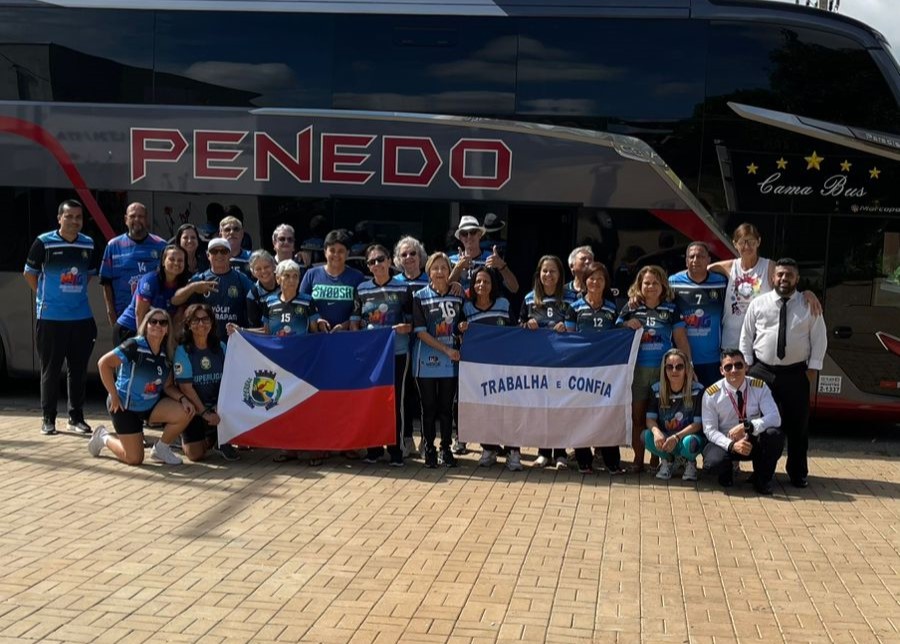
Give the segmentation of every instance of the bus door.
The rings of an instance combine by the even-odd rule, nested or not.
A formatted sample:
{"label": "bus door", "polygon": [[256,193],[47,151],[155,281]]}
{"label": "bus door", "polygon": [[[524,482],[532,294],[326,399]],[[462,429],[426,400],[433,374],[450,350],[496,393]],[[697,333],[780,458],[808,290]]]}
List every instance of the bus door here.
{"label": "bus door", "polygon": [[869,411],[874,415],[883,414],[888,403],[884,395],[900,401],[900,220],[895,218],[865,217],[858,216],[836,216],[832,218],[828,251],[825,298],[827,327],[829,334],[829,356],[819,378],[816,397],[816,408],[820,411],[848,410],[853,412],[855,419]]}

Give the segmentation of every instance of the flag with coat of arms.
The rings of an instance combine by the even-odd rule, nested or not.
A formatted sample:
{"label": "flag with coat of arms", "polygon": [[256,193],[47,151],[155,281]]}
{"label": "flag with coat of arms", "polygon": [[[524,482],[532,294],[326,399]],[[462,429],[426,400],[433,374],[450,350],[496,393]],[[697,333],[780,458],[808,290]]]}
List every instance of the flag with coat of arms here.
{"label": "flag with coat of arms", "polygon": [[229,338],[217,409],[221,421],[218,427],[219,441],[257,447],[304,450],[346,450],[393,444],[395,439],[394,334],[390,328],[349,333],[294,335],[280,337],[238,332]]}

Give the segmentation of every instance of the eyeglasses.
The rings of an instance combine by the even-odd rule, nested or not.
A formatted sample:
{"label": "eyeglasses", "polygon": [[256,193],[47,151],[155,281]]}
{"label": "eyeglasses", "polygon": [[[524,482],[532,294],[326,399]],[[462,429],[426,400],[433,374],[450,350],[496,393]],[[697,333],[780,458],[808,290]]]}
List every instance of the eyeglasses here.
{"label": "eyeglasses", "polygon": [[281,242],[294,242],[294,238],[292,237],[278,237],[277,236],[276,241]]}
{"label": "eyeglasses", "polygon": [[228,254],[230,251],[226,249],[218,247],[216,248],[210,249],[208,250],[209,254],[213,255],[220,254]]}
{"label": "eyeglasses", "polygon": [[406,258],[415,257],[417,256],[417,251],[408,251],[410,252],[401,253],[401,258],[406,259]]}
{"label": "eyeglasses", "polygon": [[191,321],[191,325],[204,324],[210,324],[212,319],[208,316],[195,316]]}
{"label": "eyeglasses", "polygon": [[685,370],[685,364],[681,363],[675,364],[666,364],[665,367],[666,371],[675,371],[680,372]]}
{"label": "eyeglasses", "polygon": [[475,235],[481,231],[477,229],[465,229],[467,230],[463,230],[459,231],[459,235],[462,239],[462,237],[466,237],[471,235]]}
{"label": "eyeglasses", "polygon": [[736,241],[735,244],[737,246],[753,246],[758,244],[759,240],[755,238],[744,238]]}
{"label": "eyeglasses", "polygon": [[224,233],[241,232],[243,228],[235,227],[225,227],[220,230]]}
{"label": "eyeglasses", "polygon": [[735,362],[737,363],[726,364],[722,366],[723,371],[729,373],[733,370],[741,370],[745,367],[744,363],[740,362]]}
{"label": "eyeglasses", "polygon": [[148,321],[148,325],[156,325],[164,327],[168,327],[169,323],[168,319],[162,318],[150,318]]}
{"label": "eyeglasses", "polygon": [[366,263],[369,267],[383,262],[387,259],[385,255],[380,255],[367,260]]}

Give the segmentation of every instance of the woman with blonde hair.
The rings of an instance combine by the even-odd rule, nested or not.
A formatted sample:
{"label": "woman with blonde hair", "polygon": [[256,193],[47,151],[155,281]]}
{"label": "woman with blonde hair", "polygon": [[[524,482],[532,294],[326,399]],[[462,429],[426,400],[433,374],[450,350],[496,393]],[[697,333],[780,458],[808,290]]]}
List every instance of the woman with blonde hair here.
{"label": "woman with blonde hair", "polygon": [[667,480],[672,477],[677,459],[685,460],[683,479],[691,481],[697,480],[696,458],[702,452],[705,442],[702,432],[701,403],[704,388],[695,378],[690,360],[683,352],[677,349],[671,349],[664,354],[659,370],[659,381],[651,385],[651,399],[646,415],[645,429],[642,433],[642,441],[647,450],[660,458],[660,467],[656,478]]}
{"label": "woman with blonde hair", "polygon": [[194,408],[191,402],[178,388],[173,380],[172,363],[175,345],[171,319],[167,311],[157,308],[150,308],[137,329],[137,334],[100,358],[98,366],[102,382],[108,393],[107,406],[116,435],[112,437],[104,425],[96,427],[88,444],[88,451],[96,458],[105,446],[120,460],[130,465],[140,465],[144,458],[143,423],[164,424],[163,434],[151,450],[151,459],[170,465],[181,464],[182,460],[171,452],[170,445],[186,428],[194,414]]}
{"label": "woman with blonde hair", "polygon": [[628,291],[629,301],[621,311],[616,321],[616,325],[642,331],[632,386],[632,445],[634,452],[633,471],[643,472],[644,462],[644,446],[640,436],[645,423],[651,385],[657,380],[660,361],[665,353],[674,345],[690,358],[690,352],[685,325],[674,302],[674,294],[664,270],[655,264],[641,268]]}
{"label": "woman with blonde hair", "polygon": [[[759,250],[762,240],[759,230],[752,224],[744,222],[734,230],[732,241],[739,253],[739,257],[720,261],[710,265],[709,270],[719,273],[728,278],[728,282],[723,311],[723,324],[721,342],[721,349],[738,347],[742,325],[749,304],[755,298],[772,290],[775,267],[775,262],[759,256]],[[819,316],[822,311],[821,304],[815,294],[807,290],[804,295],[812,313]]]}

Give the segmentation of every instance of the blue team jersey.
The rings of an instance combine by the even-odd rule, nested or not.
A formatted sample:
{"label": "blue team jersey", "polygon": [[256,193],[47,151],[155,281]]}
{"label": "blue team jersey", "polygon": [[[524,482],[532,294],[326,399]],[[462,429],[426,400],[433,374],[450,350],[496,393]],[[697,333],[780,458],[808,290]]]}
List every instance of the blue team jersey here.
{"label": "blue team jersey", "polygon": [[635,309],[629,304],[625,305],[616,321],[618,326],[631,319],[636,319],[642,323],[642,332],[637,359],[637,365],[644,367],[659,367],[663,356],[673,345],[673,331],[677,328],[683,328],[685,325],[674,303],[670,302],[662,302],[656,308],[650,309],[641,303]]}
{"label": "blue team jersey", "polygon": [[315,303],[320,318],[328,321],[332,327],[345,322],[360,319],[354,312],[356,287],[366,279],[358,270],[348,267],[337,277],[333,277],[326,272],[324,266],[317,266],[312,268],[305,273],[301,282],[300,293],[310,296]]}
{"label": "blue team jersey", "polygon": [[473,301],[469,300],[466,301],[463,308],[464,318],[469,324],[481,324],[495,326],[508,326],[513,324],[511,317],[510,304],[506,298],[500,297],[492,304],[490,308],[483,310],[477,307]]}
{"label": "blue team jersey", "polygon": [[96,264],[93,241],[89,236],[79,233],[73,242],[68,242],[55,230],[37,236],[26,258],[25,272],[38,276],[36,296],[36,315],[38,319],[61,321],[83,320],[93,317],[89,302],[87,289],[90,276],[96,275]]}
{"label": "blue team jersey", "polygon": [[149,234],[141,240],[135,240],[125,234],[113,238],[108,243],[104,251],[99,273],[102,284],[110,285],[113,291],[115,311],[117,315],[121,315],[129,305],[141,277],[156,270],[159,266],[161,256],[167,242],[156,235]]}
{"label": "blue team jersey", "polygon": [[651,387],[651,396],[646,416],[657,421],[657,425],[667,436],[680,431],[693,423],[702,423],[701,413],[702,407],[701,403],[704,390],[703,386],[695,381],[691,387],[692,407],[686,410],[682,393],[670,393],[669,407],[661,407],[660,392],[660,382],[655,382]]}
{"label": "blue team jersey", "polygon": [[217,321],[217,330],[220,338],[227,338],[226,324],[231,322],[240,326],[248,326],[246,299],[249,292],[252,287],[252,283],[248,277],[239,271],[232,269],[223,274],[216,274],[211,269],[195,275],[189,281],[218,281],[218,291],[192,295],[191,301],[195,303],[205,303],[211,306]]}
{"label": "blue team jersey", "polygon": [[[390,328],[396,325],[412,322],[412,297],[409,284],[390,279],[383,285],[378,286],[373,279],[362,282],[356,289],[356,312],[359,316],[364,329]],[[409,334],[403,334],[395,333],[395,355],[401,355],[407,353],[409,349]]]}
{"label": "blue team jersey", "polygon": [[582,297],[574,302],[569,313],[569,322],[576,332],[585,333],[604,331],[616,328],[617,313],[613,302],[605,299],[598,308],[594,308]]}
{"label": "blue team jersey", "polygon": [[247,312],[248,326],[252,328],[257,328],[263,326],[262,317],[262,308],[264,300],[271,294],[278,293],[280,288],[277,285],[271,290],[266,289],[259,281],[256,281],[247,295]]}
{"label": "blue team jersey", "polygon": [[242,273],[249,278],[253,278],[250,268],[249,263],[251,252],[243,248],[236,256],[230,258],[230,264],[231,268],[235,269]]}
{"label": "blue team jersey", "polygon": [[262,324],[267,330],[268,334],[279,336],[307,334],[309,330],[309,324],[318,320],[319,316],[316,311],[316,306],[310,296],[299,293],[290,301],[284,301],[279,291],[266,296],[260,307]]}
{"label": "blue team jersey", "polygon": [[174,378],[177,383],[191,383],[204,406],[209,407],[216,405],[218,398],[220,385],[224,369],[226,347],[225,343],[220,343],[220,351],[213,351],[209,346],[205,349],[199,349],[193,346],[190,350],[184,345],[179,345],[176,349],[174,357]]}
{"label": "blue team jersey", "polygon": [[[459,330],[459,323],[463,318],[463,298],[451,294],[441,295],[429,286],[416,292],[413,296],[414,333],[425,331],[441,343],[449,347],[456,347]],[[415,344],[414,355],[414,376],[425,378],[455,377],[457,375],[458,363],[451,361],[443,352],[437,351],[420,340]]]}
{"label": "blue team jersey", "polygon": [[675,302],[685,323],[688,340],[691,348],[692,360],[695,364],[719,363],[724,301],[728,284],[728,278],[718,273],[709,272],[706,279],[699,283],[692,281],[687,271],[682,271],[670,277],[669,282],[675,293]]}
{"label": "blue team jersey", "polygon": [[[482,252],[480,256],[473,259],[468,268],[464,270],[460,276],[459,280],[464,290],[468,291],[472,284],[472,280],[477,269],[485,265],[487,260],[492,255],[491,251],[487,250]],[[460,256],[458,252],[449,256],[450,262],[453,267],[460,261]]]}
{"label": "blue team jersey", "polygon": [[162,348],[158,354],[153,352],[145,338],[138,336],[125,341],[112,351],[123,362],[117,371],[115,386],[122,405],[129,411],[142,412],[151,410],[162,396],[165,383],[170,373],[171,365]]}
{"label": "blue team jersey", "polygon": [[429,285],[429,280],[427,276],[423,271],[418,277],[410,279],[404,274],[402,272],[396,275],[391,278],[395,281],[405,284],[410,287],[411,293],[415,293],[416,291]]}
{"label": "blue team jersey", "polygon": [[137,329],[136,310],[137,300],[148,302],[151,308],[158,308],[168,311],[172,316],[178,307],[171,305],[171,300],[178,288],[176,284],[167,284],[160,280],[160,274],[157,270],[141,277],[131,301],[126,309],[117,319],[118,324],[133,331]]}
{"label": "blue team jersey", "polygon": [[519,322],[524,325],[529,319],[536,319],[539,328],[552,328],[559,322],[567,323],[570,316],[571,306],[574,302],[574,291],[564,290],[562,300],[555,297],[544,297],[540,305],[536,303],[534,290],[532,290],[524,297],[520,313]]}

